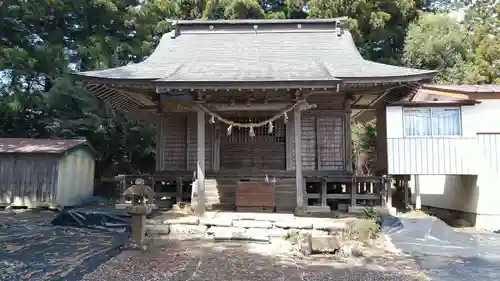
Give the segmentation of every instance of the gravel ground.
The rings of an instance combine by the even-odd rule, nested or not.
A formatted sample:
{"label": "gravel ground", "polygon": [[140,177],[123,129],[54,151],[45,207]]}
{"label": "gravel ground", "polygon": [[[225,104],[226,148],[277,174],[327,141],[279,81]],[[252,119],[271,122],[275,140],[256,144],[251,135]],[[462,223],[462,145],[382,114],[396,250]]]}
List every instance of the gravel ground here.
{"label": "gravel ground", "polygon": [[266,280],[315,281],[327,280],[358,281],[366,280],[375,281],[417,281],[425,280],[413,261],[405,256],[385,251],[381,252],[367,252],[364,258],[341,259],[333,256],[321,255],[304,258],[297,257],[292,253],[290,245],[286,241],[270,244],[240,243],[201,241],[155,240],[149,252],[131,251],[124,252],[102,265],[95,271],[85,276],[83,281],[152,281],[156,280],[171,281],[209,281],[218,280],[222,281],[231,280],[236,281],[251,280],[268,281]]}

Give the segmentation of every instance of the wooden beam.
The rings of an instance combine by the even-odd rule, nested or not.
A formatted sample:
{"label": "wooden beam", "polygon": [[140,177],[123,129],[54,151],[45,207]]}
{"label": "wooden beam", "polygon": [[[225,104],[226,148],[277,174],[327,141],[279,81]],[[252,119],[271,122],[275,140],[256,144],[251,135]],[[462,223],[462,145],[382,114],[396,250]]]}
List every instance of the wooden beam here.
{"label": "wooden beam", "polygon": [[[343,193],[332,193],[334,194],[329,194],[325,195],[326,199],[343,200],[349,200],[352,198],[351,194]],[[380,200],[382,196],[381,196],[377,194],[357,194],[356,198],[362,200]],[[320,193],[307,193],[306,195],[307,199],[320,199],[322,198]]]}
{"label": "wooden beam", "polygon": [[196,214],[199,216],[203,215],[205,208],[205,112],[198,108],[197,115],[197,182],[196,187],[198,200],[196,207]]}
{"label": "wooden beam", "polygon": [[356,104],[351,106],[351,109],[362,110],[374,110],[375,108],[373,106],[369,105],[356,105]]}
{"label": "wooden beam", "polygon": [[292,105],[291,103],[281,103],[255,104],[251,104],[247,105],[243,104],[238,104],[232,105],[220,103],[210,103],[205,106],[209,107],[215,111],[270,111],[281,110],[286,108]]}
{"label": "wooden beam", "polygon": [[295,158],[296,180],[296,192],[297,206],[298,208],[303,207],[304,203],[304,190],[303,185],[302,164],[301,141],[301,118],[302,112],[300,106],[295,108],[294,113],[294,129],[295,151]]}

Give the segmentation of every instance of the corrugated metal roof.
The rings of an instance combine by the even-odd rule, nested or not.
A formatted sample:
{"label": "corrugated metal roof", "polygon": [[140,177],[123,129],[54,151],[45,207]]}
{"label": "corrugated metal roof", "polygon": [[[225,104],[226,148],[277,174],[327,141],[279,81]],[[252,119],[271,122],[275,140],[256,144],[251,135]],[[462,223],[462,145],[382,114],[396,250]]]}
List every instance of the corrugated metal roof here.
{"label": "corrugated metal roof", "polygon": [[449,85],[437,84],[427,84],[422,86],[422,88],[427,89],[442,90],[447,91],[453,92],[451,91],[462,93],[500,93],[500,85],[496,84],[474,85],[455,85],[447,84]]}
{"label": "corrugated metal roof", "polygon": [[37,153],[58,154],[63,153],[69,150],[81,145],[88,144],[87,140],[77,139],[39,139],[17,138],[0,138],[0,154],[7,153]]}
{"label": "corrugated metal roof", "polygon": [[436,72],[402,67],[372,62],[362,58],[355,45],[350,33],[344,30],[340,32],[334,20],[327,21],[309,20],[294,21],[280,20],[236,21],[181,21],[176,26],[176,30],[163,36],[160,43],[153,53],[143,62],[106,70],[82,72],[76,75],[84,77],[111,80],[110,84],[119,80],[152,81],[161,85],[176,87],[184,83],[189,87],[194,87],[194,83],[231,82],[316,81],[334,82],[340,79],[345,82],[375,81],[406,82],[432,78]]}

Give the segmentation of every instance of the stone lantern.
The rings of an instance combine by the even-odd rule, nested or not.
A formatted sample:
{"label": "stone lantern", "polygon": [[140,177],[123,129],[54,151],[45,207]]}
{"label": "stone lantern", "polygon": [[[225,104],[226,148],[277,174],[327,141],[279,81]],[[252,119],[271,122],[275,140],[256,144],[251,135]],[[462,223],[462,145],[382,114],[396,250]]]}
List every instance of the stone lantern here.
{"label": "stone lantern", "polygon": [[[129,187],[122,195],[131,198],[131,206],[126,207],[125,211],[132,216],[132,233],[131,237],[132,247],[145,249],[145,227],[146,215],[151,212],[153,204],[154,193],[151,187],[144,184],[144,179],[136,179],[135,184]],[[147,198],[147,204],[145,203]]]}

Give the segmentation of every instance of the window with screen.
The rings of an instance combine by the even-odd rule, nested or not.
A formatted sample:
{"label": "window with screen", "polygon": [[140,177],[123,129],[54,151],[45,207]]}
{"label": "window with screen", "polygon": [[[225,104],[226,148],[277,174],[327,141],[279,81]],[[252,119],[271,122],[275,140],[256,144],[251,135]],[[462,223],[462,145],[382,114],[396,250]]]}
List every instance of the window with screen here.
{"label": "window with screen", "polygon": [[403,108],[403,118],[404,132],[405,136],[414,137],[439,136],[461,136],[461,110],[458,108]]}

